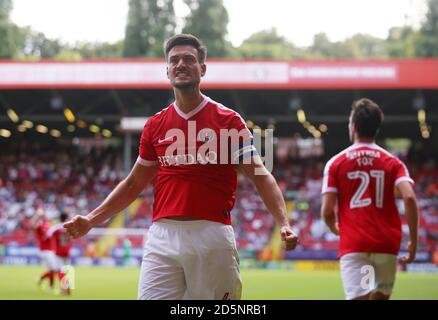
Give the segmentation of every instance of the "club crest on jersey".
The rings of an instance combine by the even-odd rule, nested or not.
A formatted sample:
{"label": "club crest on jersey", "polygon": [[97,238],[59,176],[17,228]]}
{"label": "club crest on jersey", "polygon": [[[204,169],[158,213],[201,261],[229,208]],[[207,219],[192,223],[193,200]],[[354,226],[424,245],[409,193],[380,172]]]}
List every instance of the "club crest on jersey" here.
{"label": "club crest on jersey", "polygon": [[204,128],[204,129],[198,132],[198,135],[197,140],[205,143],[206,142],[211,141],[216,138],[216,134],[215,134],[214,130],[208,128]]}

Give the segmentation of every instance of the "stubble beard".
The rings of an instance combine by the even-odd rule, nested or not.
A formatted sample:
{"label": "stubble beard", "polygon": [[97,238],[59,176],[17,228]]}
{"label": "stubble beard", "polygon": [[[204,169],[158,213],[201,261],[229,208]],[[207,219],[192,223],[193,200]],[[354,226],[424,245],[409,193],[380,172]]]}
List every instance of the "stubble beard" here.
{"label": "stubble beard", "polygon": [[179,89],[188,90],[192,89],[193,90],[198,86],[199,86],[200,81],[189,81],[191,82],[187,82],[179,83],[175,82],[171,85],[175,88]]}

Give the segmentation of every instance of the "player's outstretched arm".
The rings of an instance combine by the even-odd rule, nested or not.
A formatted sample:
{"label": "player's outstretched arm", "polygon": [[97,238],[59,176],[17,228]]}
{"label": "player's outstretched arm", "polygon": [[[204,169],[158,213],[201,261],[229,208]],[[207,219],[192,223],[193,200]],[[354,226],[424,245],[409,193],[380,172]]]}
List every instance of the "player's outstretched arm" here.
{"label": "player's outstretched arm", "polygon": [[131,204],[148,184],[153,180],[157,172],[157,166],[146,166],[136,163],[128,176],[117,185],[116,187],[98,207],[86,216],[76,216],[72,219],[64,224],[64,226],[73,238],[78,238],[83,236],[88,233],[90,229],[102,223]]}
{"label": "player's outstretched arm", "polygon": [[244,174],[253,182],[260,196],[278,224],[279,224],[281,236],[283,242],[286,250],[294,250],[298,241],[298,237],[291,229],[286,213],[286,207],[283,196],[274,177],[272,175],[264,166],[259,156],[253,156],[250,164],[239,164],[239,167]]}
{"label": "player's outstretched arm", "polygon": [[336,205],[337,198],[337,194],[333,192],[327,192],[323,194],[322,199],[321,212],[321,216],[325,223],[328,227],[330,231],[337,235],[339,235],[339,228],[336,219],[334,210]]}
{"label": "player's outstretched arm", "polygon": [[411,184],[407,181],[402,181],[397,185],[398,193],[402,196],[404,204],[407,223],[409,228],[410,240],[408,244],[408,256],[401,257],[401,261],[407,263],[412,263],[415,259],[417,246],[418,236],[418,225],[419,221],[418,216],[418,210],[416,196]]}

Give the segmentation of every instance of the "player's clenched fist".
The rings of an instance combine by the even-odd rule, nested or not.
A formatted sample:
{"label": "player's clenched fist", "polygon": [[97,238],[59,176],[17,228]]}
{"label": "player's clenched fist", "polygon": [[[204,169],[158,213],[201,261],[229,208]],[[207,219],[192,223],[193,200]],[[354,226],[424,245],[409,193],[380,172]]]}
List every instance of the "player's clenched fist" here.
{"label": "player's clenched fist", "polygon": [[282,226],[280,230],[282,240],[285,246],[286,251],[287,250],[294,250],[298,242],[298,237],[292,230],[289,226]]}
{"label": "player's clenched fist", "polygon": [[67,229],[68,233],[75,239],[79,238],[83,236],[88,233],[91,228],[91,224],[88,218],[83,216],[75,216],[74,218],[67,222],[63,225],[65,229]]}

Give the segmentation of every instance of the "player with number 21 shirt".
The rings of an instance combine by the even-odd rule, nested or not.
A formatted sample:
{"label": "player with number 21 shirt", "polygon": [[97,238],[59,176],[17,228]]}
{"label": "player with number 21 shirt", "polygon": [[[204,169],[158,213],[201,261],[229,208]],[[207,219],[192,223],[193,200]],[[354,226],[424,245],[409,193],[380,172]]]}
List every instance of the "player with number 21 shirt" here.
{"label": "player with number 21 shirt", "polygon": [[[331,231],[340,235],[340,246],[339,250],[341,273],[346,299],[389,299],[394,285],[398,254],[401,246],[402,234],[400,214],[396,204],[395,191],[401,194],[404,202],[406,218],[410,231],[409,256],[401,258],[406,263],[412,262],[415,258],[417,242],[418,215],[415,195],[412,186],[413,182],[405,165],[396,157],[376,144],[374,140],[383,119],[383,114],[378,105],[368,99],[362,99],[354,102],[349,124],[350,138],[353,144],[330,159],[325,166],[322,190],[323,195],[321,212],[324,220]],[[362,281],[367,270],[372,270],[371,284]],[[336,223],[334,211],[337,203],[338,220]]]}

